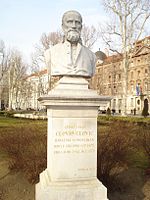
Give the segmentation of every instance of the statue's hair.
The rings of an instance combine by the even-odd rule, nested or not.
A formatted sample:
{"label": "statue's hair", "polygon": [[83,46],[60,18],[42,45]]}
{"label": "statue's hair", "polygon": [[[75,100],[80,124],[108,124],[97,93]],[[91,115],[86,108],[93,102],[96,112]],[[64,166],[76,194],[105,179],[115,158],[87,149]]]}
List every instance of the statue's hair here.
{"label": "statue's hair", "polygon": [[68,10],[70,11],[67,11],[63,14],[62,19],[62,25],[64,21],[64,19],[67,15],[73,13],[71,14],[76,14],[80,17],[81,21],[82,24],[82,18],[81,14],[77,11],[73,10]]}

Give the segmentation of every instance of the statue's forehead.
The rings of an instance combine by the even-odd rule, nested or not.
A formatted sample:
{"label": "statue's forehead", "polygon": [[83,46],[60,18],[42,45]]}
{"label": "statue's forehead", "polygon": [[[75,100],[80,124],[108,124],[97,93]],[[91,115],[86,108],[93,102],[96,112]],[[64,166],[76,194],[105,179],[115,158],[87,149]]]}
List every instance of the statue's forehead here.
{"label": "statue's forehead", "polygon": [[70,12],[71,13],[67,13],[64,18],[64,20],[75,19],[79,21],[83,21],[81,20],[81,16],[80,15],[76,13]]}

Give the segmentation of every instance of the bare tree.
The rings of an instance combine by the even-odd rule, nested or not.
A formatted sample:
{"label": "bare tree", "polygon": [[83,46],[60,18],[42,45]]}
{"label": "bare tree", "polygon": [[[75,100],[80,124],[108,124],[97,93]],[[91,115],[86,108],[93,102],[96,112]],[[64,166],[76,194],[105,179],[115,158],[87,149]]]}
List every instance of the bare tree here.
{"label": "bare tree", "polygon": [[[42,83],[42,80],[40,72],[41,70],[46,68],[45,63],[44,53],[46,49],[50,48],[50,47],[55,45],[61,41],[62,41],[63,36],[61,31],[57,31],[55,32],[51,32],[47,34],[45,33],[43,33],[40,39],[40,43],[35,46],[35,51],[32,56],[32,73],[36,73],[38,77],[39,81],[39,85],[38,89],[39,89],[38,93],[43,94],[45,93],[44,84],[46,83]],[[51,82],[50,77],[51,76],[47,75],[49,80],[49,85],[51,85]]]}
{"label": "bare tree", "polygon": [[55,32],[51,32],[47,34],[45,33],[43,33],[40,39],[39,44],[36,44],[35,47],[35,51],[32,55],[32,67],[31,72],[36,72],[36,73],[41,70],[41,69],[45,67],[44,53],[46,49],[47,49],[61,41],[62,36],[61,31],[57,31]]}
{"label": "bare tree", "polygon": [[61,41],[63,36],[62,35],[61,31],[57,31],[55,32],[51,32],[47,34],[45,33],[43,33],[40,39],[39,44],[38,43],[35,47],[35,51],[32,55],[32,72],[37,72],[41,70],[41,69],[45,67],[44,53],[46,49],[51,48],[49,47],[53,46]]}
{"label": "bare tree", "polygon": [[148,0],[103,0],[103,2],[105,9],[109,14],[110,21],[105,24],[105,27],[101,27],[101,35],[103,39],[108,46],[111,51],[116,52],[120,52],[123,56],[123,62],[122,62],[124,73],[124,85],[123,89],[124,89],[123,113],[126,114],[127,110],[126,111],[127,103],[127,98],[128,76],[128,70],[130,58],[130,51],[129,51],[133,46],[133,41],[134,43],[139,40],[143,33],[145,25],[148,20],[150,16],[150,1]]}
{"label": "bare tree", "polygon": [[82,28],[82,41],[83,45],[84,45],[90,49],[92,49],[93,45],[95,44],[99,37],[100,36],[99,32],[98,28],[97,30],[94,26],[87,26],[84,24]]}
{"label": "bare tree", "polygon": [[[41,94],[45,94],[45,83],[43,82],[43,78],[41,72],[46,68],[45,63],[44,55],[44,51],[43,47],[39,48],[36,48],[35,52],[34,53],[33,55],[32,53],[32,67],[31,71],[33,75],[34,73],[38,79],[38,85],[37,90],[36,88],[38,94],[43,95]],[[49,79],[50,78],[48,72],[47,75],[47,79]]]}
{"label": "bare tree", "polygon": [[[4,96],[3,92],[6,90],[7,90],[8,86],[8,79],[6,78],[8,78],[7,74],[8,76],[8,72],[10,65],[9,66],[10,58],[10,52],[6,50],[4,42],[1,39],[0,42],[0,110],[1,108],[2,95]],[[4,102],[4,97],[3,100]],[[7,97],[6,98],[7,100]]]}
{"label": "bare tree", "polygon": [[45,50],[49,48],[51,46],[53,46],[60,42],[62,39],[62,35],[61,31],[57,31],[55,32],[51,32],[47,34],[45,33],[42,34],[40,41]]}
{"label": "bare tree", "polygon": [[9,107],[10,111],[12,108],[12,104],[13,104],[18,108],[19,101],[19,97],[21,90],[23,86],[23,83],[25,80],[27,68],[27,66],[23,63],[21,54],[17,50],[13,50],[11,54],[10,66],[9,73]]}
{"label": "bare tree", "polygon": [[3,78],[3,77],[8,70],[9,68],[9,54],[7,54],[4,42],[1,40],[0,43],[0,82]]}

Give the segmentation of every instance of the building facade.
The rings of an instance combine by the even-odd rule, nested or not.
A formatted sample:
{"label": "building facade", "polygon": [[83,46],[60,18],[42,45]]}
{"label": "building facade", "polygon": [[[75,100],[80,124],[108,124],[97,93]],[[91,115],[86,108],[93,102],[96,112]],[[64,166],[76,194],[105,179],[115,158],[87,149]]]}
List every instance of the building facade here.
{"label": "building facade", "polygon": [[40,104],[37,99],[41,96],[46,94],[48,93],[49,85],[49,77],[46,69],[36,73],[34,73],[26,77],[22,84],[22,85],[17,93],[14,91],[13,93],[18,95],[13,95],[12,102],[12,109],[17,110],[39,110],[44,108],[40,105]]}
{"label": "building facade", "polygon": [[[126,78],[127,83],[126,104],[126,114],[141,114],[144,106],[147,103],[149,111],[150,114],[150,105],[149,107],[150,101],[150,37],[149,37],[137,42],[134,47],[132,51],[129,52],[128,57],[128,61],[127,80]],[[102,61],[97,56],[96,73],[91,82],[91,87],[97,90],[100,95],[108,95],[112,97],[110,108],[113,112],[123,114],[123,103],[125,94],[124,93],[124,80],[125,82],[124,76],[125,76],[123,68],[123,56],[120,54],[116,55],[108,56]]]}

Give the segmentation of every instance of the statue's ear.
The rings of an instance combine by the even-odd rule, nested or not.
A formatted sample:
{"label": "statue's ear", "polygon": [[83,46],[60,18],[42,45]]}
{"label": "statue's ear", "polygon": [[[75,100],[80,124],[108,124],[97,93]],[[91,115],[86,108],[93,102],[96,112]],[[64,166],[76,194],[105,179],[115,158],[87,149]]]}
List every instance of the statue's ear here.
{"label": "statue's ear", "polygon": [[63,33],[65,31],[64,24],[62,22],[62,27]]}
{"label": "statue's ear", "polygon": [[64,36],[63,37],[63,41],[65,39],[66,29],[65,30],[65,26],[66,25],[62,24],[62,29]]}

